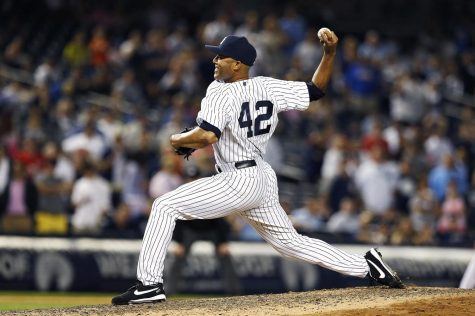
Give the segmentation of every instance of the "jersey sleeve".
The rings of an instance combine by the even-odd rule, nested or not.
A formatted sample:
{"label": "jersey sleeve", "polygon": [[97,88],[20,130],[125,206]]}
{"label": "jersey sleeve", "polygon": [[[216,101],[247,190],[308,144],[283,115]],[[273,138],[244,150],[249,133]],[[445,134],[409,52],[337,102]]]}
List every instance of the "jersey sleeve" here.
{"label": "jersey sleeve", "polygon": [[215,90],[214,92],[208,93],[201,103],[201,108],[197,116],[196,121],[199,127],[207,131],[211,131],[215,133],[218,138],[220,138],[222,132],[225,127],[229,122],[229,117],[226,105],[229,104],[229,97],[225,94],[221,93],[220,90]]}
{"label": "jersey sleeve", "polygon": [[306,82],[296,81],[290,81],[282,80],[271,78],[267,78],[266,83],[269,88],[272,92],[276,98],[277,102],[277,111],[279,112],[291,110],[298,110],[302,111],[307,109],[310,102],[310,98],[308,88]]}

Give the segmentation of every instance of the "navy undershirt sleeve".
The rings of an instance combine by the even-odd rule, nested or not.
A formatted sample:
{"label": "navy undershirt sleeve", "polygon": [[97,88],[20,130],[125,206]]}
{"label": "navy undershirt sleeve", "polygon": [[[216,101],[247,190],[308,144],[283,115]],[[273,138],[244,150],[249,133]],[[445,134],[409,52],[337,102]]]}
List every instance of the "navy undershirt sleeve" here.
{"label": "navy undershirt sleeve", "polygon": [[220,138],[222,133],[221,132],[217,127],[202,119],[197,119],[198,126],[204,130],[214,132],[214,133],[218,139]]}
{"label": "navy undershirt sleeve", "polygon": [[308,82],[307,85],[308,90],[310,99],[310,101],[314,101],[319,99],[325,96],[325,92],[324,92],[319,88],[311,82]]}

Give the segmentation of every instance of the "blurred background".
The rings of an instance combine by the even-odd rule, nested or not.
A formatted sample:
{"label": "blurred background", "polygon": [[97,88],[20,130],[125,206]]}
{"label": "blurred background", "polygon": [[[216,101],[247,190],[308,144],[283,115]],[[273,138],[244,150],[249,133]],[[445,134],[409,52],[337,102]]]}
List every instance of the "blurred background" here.
{"label": "blurred background", "polygon": [[[0,289],[122,291],[134,277],[137,255],[152,201],[188,181],[215,173],[211,147],[195,152],[189,162],[175,155],[168,142],[169,135],[193,125],[208,84],[213,80],[212,54],[204,49],[204,44],[217,44],[228,34],[246,36],[259,53],[251,75],[273,76],[281,79],[309,81],[323,54],[315,32],[321,27],[330,27],[339,37],[337,61],[327,96],[311,106],[308,111],[282,113],[276,134],[268,145],[266,159],[278,173],[281,202],[299,232],[363,252],[371,245],[379,245],[389,252],[389,262],[415,283],[457,287],[474,247],[475,221],[475,2],[467,0],[367,1],[184,1],[7,1],[0,2]],[[354,281],[316,268],[285,261],[266,248],[257,234],[239,218],[232,217],[208,226],[180,228],[169,260],[192,253],[178,273],[184,276],[178,292],[227,292],[240,279],[241,286],[232,289],[232,293],[281,291],[353,285]],[[208,238],[216,244],[216,258],[208,243],[190,250],[186,229],[194,230],[193,240]],[[202,235],[203,230],[218,230],[219,238]],[[431,265],[420,267],[431,258]]]}

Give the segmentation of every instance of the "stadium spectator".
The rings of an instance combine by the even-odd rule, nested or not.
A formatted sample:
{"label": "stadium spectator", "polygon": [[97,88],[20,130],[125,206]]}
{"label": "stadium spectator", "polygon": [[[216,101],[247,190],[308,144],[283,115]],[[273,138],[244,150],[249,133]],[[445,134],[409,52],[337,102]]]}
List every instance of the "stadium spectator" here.
{"label": "stadium spectator", "polygon": [[147,223],[143,223],[140,219],[136,218],[135,221],[130,214],[130,210],[126,203],[120,203],[116,209],[112,211],[107,213],[107,216],[104,222],[104,225],[101,229],[101,235],[110,238],[140,238],[143,234],[145,228],[143,226]]}
{"label": "stadium spectator", "polygon": [[289,42],[286,48],[286,52],[290,55],[292,54],[296,46],[304,39],[306,31],[306,24],[305,20],[298,12],[294,6],[290,5],[285,8],[282,16],[280,19],[280,26],[283,32],[285,32],[288,38],[289,38]]}
{"label": "stadium spectator", "polygon": [[441,214],[437,224],[437,232],[444,243],[455,245],[463,242],[467,228],[466,217],[466,207],[465,202],[461,197],[458,191],[457,184],[451,180],[448,185],[446,194],[441,206]]}
{"label": "stadium spectator", "polygon": [[384,137],[383,132],[383,124],[378,119],[373,122],[369,124],[371,125],[369,132],[363,135],[361,142],[361,147],[364,156],[371,151],[373,146],[379,146],[383,151],[383,155],[387,156],[389,152],[389,145]]}
{"label": "stadium spectator", "polygon": [[85,123],[83,130],[64,139],[62,143],[62,150],[67,154],[74,156],[80,155],[85,157],[97,162],[103,157],[107,149],[107,145],[102,135],[97,132],[96,125],[96,119],[94,115],[88,115],[87,120]]}
{"label": "stadium spectator", "polygon": [[411,172],[410,167],[410,162],[402,159],[399,163],[399,170],[400,175],[396,185],[395,192],[395,198],[394,205],[397,210],[402,214],[407,215],[410,213],[409,208],[409,200],[414,194],[416,190],[416,180]]}
{"label": "stadium spectator", "polygon": [[340,210],[341,202],[346,198],[356,198],[358,195],[352,174],[352,169],[354,169],[356,165],[350,158],[346,158],[341,161],[338,167],[338,172],[330,184],[328,192],[328,204],[330,208],[331,213],[334,213]]}
{"label": "stadium spectator", "polygon": [[151,198],[156,199],[164,194],[173,190],[180,186],[183,182],[182,178],[178,172],[178,169],[176,157],[172,153],[168,153],[163,156],[161,160],[161,168],[152,178],[150,182],[148,191]]}
{"label": "stadium spectator", "polygon": [[138,151],[140,146],[139,142],[137,140],[141,138],[145,134],[149,128],[149,123],[146,114],[139,111],[135,111],[137,112],[130,116],[128,122],[125,123],[122,130],[121,137],[125,147],[129,151]]}
{"label": "stadium spectator", "polygon": [[[166,36],[165,41],[165,48],[167,52],[170,52],[171,56],[175,55],[179,53],[184,49],[191,46],[194,40],[190,39],[188,33],[188,28],[185,21],[180,21],[175,24],[173,31]],[[171,65],[168,63],[167,68]]]}
{"label": "stadium spectator", "polygon": [[403,129],[400,123],[396,121],[390,121],[388,126],[383,130],[382,135],[383,139],[387,142],[388,146],[388,151],[391,157],[395,158],[399,155],[403,145],[402,142],[403,134]]}
{"label": "stadium spectator", "polygon": [[392,120],[403,123],[411,124],[415,124],[422,119],[427,110],[424,106],[422,92],[420,86],[409,74],[403,72],[394,79],[394,83],[390,87],[389,101],[390,115]]}
{"label": "stadium spectator", "polygon": [[403,146],[399,155],[396,156],[396,159],[408,161],[411,174],[418,178],[421,177],[426,177],[428,170],[430,169],[425,158],[424,150],[419,140],[415,139],[420,137],[410,135],[418,133],[418,129],[409,128],[404,130],[403,135]]}
{"label": "stadium spectator", "polygon": [[125,169],[127,161],[127,152],[123,140],[122,135],[118,135],[111,146],[111,151],[109,156],[109,160],[108,171],[106,168],[105,173],[109,176],[105,177],[108,178],[110,182],[112,190],[112,202],[114,207],[117,207],[121,199],[122,192],[124,185],[125,173]]}
{"label": "stadium spectator", "polygon": [[370,242],[383,245],[386,244],[390,244],[391,240],[391,236],[395,227],[399,224],[397,212],[393,209],[389,209],[383,216],[377,216],[373,217],[374,222],[372,223],[376,225],[374,225]]}
{"label": "stadium spectator", "polygon": [[368,59],[371,63],[377,66],[381,65],[386,58],[388,51],[389,46],[382,44],[379,34],[376,30],[368,30],[365,34],[364,41],[358,46],[357,51],[358,56]]}
{"label": "stadium spectator", "polygon": [[306,233],[313,233],[321,231],[324,231],[325,227],[328,217],[329,213],[327,208],[323,197],[319,196],[320,197],[310,197],[305,200],[303,207],[291,211],[289,216],[291,220],[293,225],[298,231]]}
{"label": "stadium spectator", "polygon": [[69,219],[68,208],[69,196],[71,187],[69,183],[55,174],[55,167],[58,162],[54,159],[51,158],[46,160],[41,172],[35,176],[35,182],[38,192],[38,207],[35,213],[35,232],[40,235],[45,234],[53,234],[66,235],[68,232],[68,223]]}
{"label": "stadium spectator", "polygon": [[141,61],[141,57],[140,50],[142,46],[142,35],[140,30],[134,30],[130,32],[129,36],[126,40],[121,43],[118,49],[119,57],[119,63],[127,67],[134,68],[140,66]]}
{"label": "stadium spectator", "polygon": [[85,34],[83,31],[79,31],[74,34],[72,38],[65,46],[63,50],[63,60],[73,67],[77,67],[84,66],[88,62],[89,58],[89,51],[87,45],[86,46]]}
{"label": "stadium spectator", "polygon": [[400,175],[397,165],[391,161],[387,161],[385,157],[386,153],[386,148],[380,144],[376,144],[371,147],[368,158],[364,160],[357,168],[354,177],[356,186],[363,202],[363,208],[371,211],[380,216],[384,215],[393,205],[396,186]]}
{"label": "stadium spectator", "polygon": [[453,98],[459,98],[463,97],[465,88],[464,83],[457,68],[456,62],[450,60],[445,63],[443,70],[444,73],[441,80],[442,80],[441,85],[442,95],[446,95]]}
{"label": "stadium spectator", "polygon": [[148,157],[139,152],[135,153],[129,153],[128,158],[124,166],[122,184],[121,201],[125,204],[128,209],[130,219],[135,222],[140,221],[148,217],[148,213],[150,209],[148,190],[149,183],[147,171],[147,161]]}
{"label": "stadium spectator", "polygon": [[12,163],[12,172],[2,194],[0,196],[0,210],[2,214],[2,220],[1,227],[3,232],[8,233],[19,233],[28,234],[33,232],[33,217],[38,205],[38,193],[35,184],[30,176],[28,175],[26,167],[21,161],[15,160]]}
{"label": "stadium spectator", "polygon": [[[257,11],[251,10],[253,11],[247,11],[244,15],[243,23],[239,25],[236,29],[234,33],[237,36],[242,36],[246,37],[251,44],[256,47],[256,50],[259,51],[259,15]],[[259,53],[256,54],[259,56]]]}
{"label": "stadium spectator", "polygon": [[437,220],[439,216],[439,203],[432,190],[428,186],[426,177],[421,177],[418,182],[417,189],[415,193],[411,198],[409,202],[410,212],[410,218],[415,231],[419,233],[427,229],[431,229],[434,234]]}
{"label": "stadium spectator", "polygon": [[26,120],[25,125],[20,133],[25,139],[29,139],[34,141],[35,143],[40,144],[46,141],[48,137],[47,136],[48,133],[51,132],[47,126],[43,123],[43,119],[42,114],[38,108],[31,108],[28,112],[28,116]]}
{"label": "stadium spectator", "polygon": [[106,34],[105,28],[98,26],[93,30],[93,34],[91,39],[88,45],[89,49],[90,61],[93,66],[97,67],[106,65],[109,59],[109,52],[110,44]]}
{"label": "stadium spectator", "polygon": [[445,136],[446,130],[446,123],[434,123],[429,135],[424,142],[424,146],[425,152],[429,165],[434,166],[440,164],[444,157],[453,153],[454,149],[453,143],[450,139]]}
{"label": "stadium spectator", "polygon": [[356,240],[361,243],[374,243],[375,241],[375,231],[378,226],[376,225],[374,220],[375,216],[372,212],[366,210],[362,210],[359,217],[360,221],[360,228],[358,233],[356,237]]}
{"label": "stadium spectator", "polygon": [[33,75],[34,79],[35,86],[48,86],[57,81],[60,77],[59,70],[55,61],[51,57],[47,57],[35,70]]}
{"label": "stadium spectator", "polygon": [[30,55],[26,52],[25,45],[25,39],[21,36],[16,36],[7,46],[4,51],[2,61],[4,64],[10,67],[22,69],[31,71],[32,63],[32,59]]}
{"label": "stadium spectator", "polygon": [[267,74],[279,76],[283,74],[283,70],[287,65],[287,60],[284,51],[284,49],[289,42],[289,38],[280,27],[278,17],[274,14],[268,14],[264,16],[262,23],[262,29],[259,34],[260,41],[262,45],[262,54],[260,60],[263,72]]}
{"label": "stadium spectator", "polygon": [[61,98],[56,104],[54,111],[54,114],[51,115],[52,120],[54,120],[56,135],[52,137],[54,137],[56,141],[61,141],[65,137],[69,137],[77,128],[75,118],[75,111],[73,101],[71,98]]}
{"label": "stadium spectator", "polygon": [[22,164],[28,173],[28,174],[32,175],[38,171],[41,167],[44,161],[44,158],[41,153],[39,149],[39,143],[35,139],[29,138],[20,138],[18,146],[13,146],[10,150],[12,159]]}
{"label": "stadium spectator", "polygon": [[71,196],[71,202],[74,208],[74,212],[71,219],[72,229],[74,234],[98,235],[101,231],[104,219],[111,206],[111,190],[108,182],[99,176],[97,172],[96,167],[92,162],[86,161],[83,166],[82,175],[73,185]]}
{"label": "stadium spectator", "polygon": [[141,62],[138,73],[141,80],[146,82],[146,91],[150,94],[151,90],[156,86],[155,82],[159,81],[163,75],[167,72],[169,53],[167,50],[165,43],[165,33],[157,29],[152,29],[147,32],[145,39],[145,43],[140,47]]}
{"label": "stadium spectator", "polygon": [[182,108],[183,103],[178,100],[182,97],[179,95],[175,95],[172,99],[172,104],[175,105],[171,107],[171,111],[169,113],[169,118],[168,122],[163,122],[156,136],[160,151],[168,151],[170,150],[168,141],[170,136],[175,133],[183,129],[183,126],[185,126],[184,117],[183,106]]}
{"label": "stadium spectator", "polygon": [[199,86],[195,70],[194,50],[190,48],[186,47],[172,57],[169,63],[169,67],[159,82],[159,87],[164,90],[167,94],[172,95],[181,92],[183,92],[190,95],[196,92]]}
{"label": "stadium spectator", "polygon": [[380,70],[372,64],[369,58],[357,55],[356,59],[348,63],[345,68],[343,73],[345,81],[350,97],[348,100],[353,108],[361,115],[363,115],[380,110],[379,109],[379,102],[381,90],[381,86],[380,82],[381,76]]}
{"label": "stadium spectator", "polygon": [[203,43],[217,44],[226,36],[233,33],[233,29],[231,24],[229,15],[224,12],[219,12],[214,20],[210,21],[211,22],[206,23],[203,29],[202,40]]}
{"label": "stadium spectator", "polygon": [[360,220],[358,211],[356,203],[353,199],[349,198],[344,198],[341,202],[340,210],[329,217],[326,227],[329,232],[336,233],[341,233],[350,234],[351,236],[355,236],[358,234],[360,227]]}
{"label": "stadium spectator", "polygon": [[405,245],[413,245],[415,236],[411,221],[408,217],[404,216],[399,219],[397,224],[394,228],[391,234],[389,242],[392,245],[396,245],[400,246]]}
{"label": "stadium spectator", "polygon": [[133,150],[128,149],[128,153],[140,159],[141,164],[143,164],[145,175],[148,182],[152,175],[158,170],[159,162],[159,154],[156,145],[154,141],[152,132],[147,128],[142,131],[142,132],[136,140],[137,148]]}
{"label": "stadium spectator", "polygon": [[330,141],[330,145],[324,154],[321,172],[321,181],[320,186],[321,192],[327,192],[330,185],[334,178],[338,175],[340,166],[345,158],[347,149],[347,140],[345,136],[337,133],[332,138]]}
{"label": "stadium spectator", "polygon": [[127,68],[123,73],[121,77],[114,81],[112,88],[112,93],[116,93],[121,95],[124,100],[132,103],[136,106],[141,106],[145,101],[145,97],[139,84],[136,79],[135,72],[131,68]]}
{"label": "stadium spectator", "polygon": [[315,35],[313,31],[307,29],[304,39],[296,44],[295,50],[293,52],[293,56],[294,62],[297,62],[301,67],[303,72],[302,76],[306,77],[311,75],[314,70],[314,66],[321,58],[322,52],[318,45],[318,39]]}
{"label": "stadium spectator", "polygon": [[242,23],[238,25],[234,33],[237,36],[243,36],[247,38],[250,43],[254,46],[257,52],[257,57],[253,67],[251,67],[250,71],[252,75],[257,75],[262,72],[263,62],[260,57],[263,53],[264,47],[260,35],[260,28],[259,21],[260,17],[258,12],[254,10],[250,10],[245,13]]}
{"label": "stadium spectator", "polygon": [[42,154],[45,160],[49,160],[50,162],[54,162],[54,168],[53,172],[54,176],[60,179],[66,185],[71,189],[72,184],[76,177],[76,171],[73,164],[69,158],[62,152],[60,146],[56,143],[51,141],[44,144],[42,150]]}
{"label": "stadium spectator", "polygon": [[429,186],[435,194],[435,195],[440,202],[444,200],[446,192],[450,182],[454,182],[457,186],[457,190],[462,194],[465,194],[468,184],[468,177],[466,168],[462,162],[456,161],[454,155],[450,154],[446,154],[442,159],[441,163],[431,169],[428,175],[428,182]]}
{"label": "stadium spectator", "polygon": [[107,143],[108,147],[111,147],[117,139],[119,137],[120,137],[123,130],[124,124],[120,118],[121,114],[117,108],[113,108],[109,109],[105,109],[102,111],[102,115],[99,119],[97,123],[97,127],[99,131],[104,137]]}
{"label": "stadium spectator", "polygon": [[313,132],[308,135],[304,150],[303,151],[303,155],[304,169],[307,181],[311,183],[316,183],[318,178],[321,174],[321,170],[323,162],[323,159],[326,148],[326,140],[321,133],[317,132]]}

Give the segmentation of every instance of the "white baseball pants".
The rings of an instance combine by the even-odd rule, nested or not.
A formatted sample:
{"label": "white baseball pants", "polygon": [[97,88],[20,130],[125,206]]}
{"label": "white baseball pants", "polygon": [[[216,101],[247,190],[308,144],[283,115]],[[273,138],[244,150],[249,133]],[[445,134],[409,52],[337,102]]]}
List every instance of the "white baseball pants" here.
{"label": "white baseball pants", "polygon": [[303,260],[343,274],[362,278],[366,276],[369,270],[367,263],[362,255],[349,254],[328,244],[321,240],[310,238],[297,233],[285,212],[279,204],[277,181],[275,173],[269,165],[262,160],[256,160],[257,166],[237,170],[233,164],[220,165],[222,172],[210,177],[203,178],[183,185],[175,190],[164,195],[154,201],[144,236],[137,269],[137,279],[145,285],[163,283],[164,262],[168,247],[171,240],[176,220],[213,219],[237,213],[245,217],[258,233],[280,253],[285,256]]}

